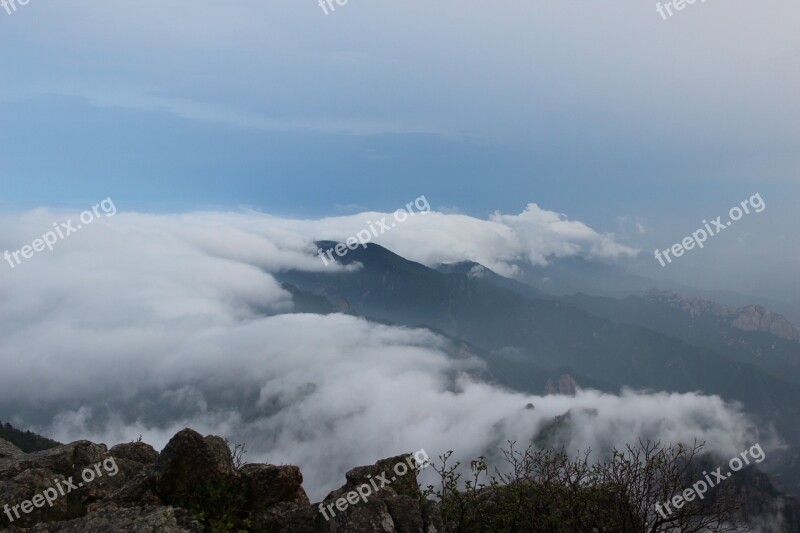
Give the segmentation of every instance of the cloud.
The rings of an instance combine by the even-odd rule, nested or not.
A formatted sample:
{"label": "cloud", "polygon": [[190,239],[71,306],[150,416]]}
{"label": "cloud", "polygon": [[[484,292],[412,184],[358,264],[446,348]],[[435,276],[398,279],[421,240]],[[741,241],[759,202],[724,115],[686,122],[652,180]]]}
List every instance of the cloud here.
{"label": "cloud", "polygon": [[[613,260],[636,256],[638,250],[617,242],[612,235],[601,233],[578,221],[569,220],[565,215],[543,209],[531,202],[519,215],[508,215],[496,212],[486,220],[459,214],[446,214],[434,211],[409,215],[406,221],[375,237],[374,241],[406,258],[431,266],[443,263],[471,260],[482,264],[505,276],[516,276],[519,264],[544,265],[555,259],[578,256],[594,259]],[[272,219],[276,225],[288,231],[298,232],[315,239],[327,239],[341,242],[385,217],[388,223],[394,220],[390,213],[366,212],[351,216],[331,217],[313,221]]]}
{"label": "cloud", "polygon": [[[256,213],[201,213],[160,216],[119,212],[114,218],[103,218],[58,243],[54,251],[39,254],[13,269],[4,263],[0,272],[0,401],[2,418],[30,425],[63,441],[84,438],[113,443],[133,440],[140,435],[160,448],[175,431],[188,426],[247,444],[249,461],[300,464],[313,500],[341,484],[346,469],[392,455],[424,448],[433,456],[450,449],[467,458],[491,451],[507,439],[527,442],[554,417],[571,410],[577,423],[568,440],[569,448],[602,450],[647,436],[674,442],[700,438],[726,456],[754,442],[756,431],[738,406],[696,394],[650,394],[626,391],[617,396],[582,390],[576,397],[554,396],[540,397],[508,391],[474,378],[483,367],[481,360],[456,358],[457,347],[430,331],[380,325],[353,316],[293,314],[291,297],[269,274],[287,268],[324,269],[309,244],[322,228],[348,233],[360,223],[358,216],[318,221],[287,220]],[[551,247],[555,253],[609,253],[598,235],[582,225],[531,207],[521,216],[482,221],[458,215],[416,215],[407,234],[399,226],[391,235],[403,246],[421,245],[431,260],[440,260],[433,250],[457,236],[466,240],[446,250],[454,260],[484,244],[492,234],[504,237],[490,252],[514,258],[527,242],[542,246],[568,238],[577,241],[576,248]],[[16,249],[70,214],[41,210],[0,219],[0,248]],[[540,240],[525,239],[533,225],[550,228]],[[422,222],[431,223],[428,241],[414,242],[423,235]]]}

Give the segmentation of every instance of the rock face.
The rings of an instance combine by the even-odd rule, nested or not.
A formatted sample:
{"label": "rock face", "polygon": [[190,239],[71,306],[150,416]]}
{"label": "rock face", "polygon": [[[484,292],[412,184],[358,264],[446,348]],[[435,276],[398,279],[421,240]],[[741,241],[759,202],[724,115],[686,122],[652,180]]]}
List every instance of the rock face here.
{"label": "rock face", "polygon": [[0,438],[0,459],[13,457],[17,455],[22,454],[21,450],[12,444]]}
{"label": "rock face", "polygon": [[707,313],[725,320],[731,326],[743,331],[768,333],[780,338],[793,341],[800,341],[800,330],[779,314],[757,305],[736,308],[699,298],[687,298],[670,291],[662,291],[651,289],[645,293],[645,297],[665,303],[690,315],[695,316]]}
{"label": "rock face", "polygon": [[562,374],[558,380],[557,384],[553,382],[552,378],[548,380],[545,386],[545,394],[549,395],[554,394],[574,396],[577,392],[578,386],[577,382],[568,374]]}
{"label": "rock face", "polygon": [[[345,485],[333,492],[320,504],[311,504],[302,486],[303,477],[298,467],[252,463],[235,469],[231,452],[224,440],[185,429],[174,436],[160,454],[150,446],[141,442],[117,445],[108,450],[106,446],[80,441],[41,452],[25,454],[5,441],[0,441],[0,507],[0,532],[65,533],[123,531],[127,533],[154,532],[179,533],[212,530],[212,524],[234,524],[232,531],[244,530],[283,533],[316,533],[333,531],[434,533],[441,530],[441,520],[435,505],[419,498],[414,460],[409,456],[398,456],[347,472]],[[366,496],[355,503],[348,503],[344,511],[340,498],[352,498],[359,486]],[[318,510],[330,504],[336,513],[326,520]],[[379,489],[366,494],[365,484]],[[395,470],[397,463],[405,466]]]}
{"label": "rock face", "polygon": [[183,533],[201,532],[202,528],[198,522],[190,519],[187,511],[168,507],[142,507],[126,509],[107,509],[92,513],[80,518],[62,522],[39,524],[30,529],[24,530],[14,528],[10,531],[27,531],[31,533],[86,533],[135,532]]}
{"label": "rock face", "polygon": [[744,331],[767,332],[771,334],[784,339],[797,341],[800,340],[800,331],[781,315],[760,306],[752,305],[738,309],[731,323],[732,326]]}
{"label": "rock face", "polygon": [[191,497],[199,486],[207,483],[223,485],[227,484],[234,476],[234,468],[229,448],[222,438],[214,436],[204,437],[190,429],[184,429],[173,437],[155,461],[155,478],[156,492],[165,502],[178,504]]}
{"label": "rock face", "polygon": [[354,468],[346,473],[347,483],[327,496],[316,508],[315,532],[348,532],[352,531],[381,533],[386,532],[411,533],[441,531],[441,520],[432,502],[423,502],[419,496],[416,472],[411,466],[415,463],[409,454],[379,461],[373,465]]}

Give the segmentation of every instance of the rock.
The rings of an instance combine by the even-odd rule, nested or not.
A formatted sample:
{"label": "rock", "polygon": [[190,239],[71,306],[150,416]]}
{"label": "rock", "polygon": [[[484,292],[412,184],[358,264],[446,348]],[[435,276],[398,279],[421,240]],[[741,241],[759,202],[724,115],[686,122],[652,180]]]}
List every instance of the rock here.
{"label": "rock", "polygon": [[[106,447],[85,441],[77,442],[38,452],[20,455],[0,460],[0,491],[6,504],[12,509],[15,505],[20,507],[12,515],[11,521],[6,513],[0,514],[0,526],[16,525],[29,527],[40,522],[58,521],[74,518],[83,514],[88,504],[106,497],[124,485],[126,478],[142,468],[123,464],[121,468],[108,453]],[[30,513],[24,513],[22,507],[28,500],[36,504],[35,498],[39,498],[40,506],[32,509]],[[48,492],[52,494],[50,503],[44,502],[41,495]]]}
{"label": "rock", "polygon": [[0,438],[0,458],[10,458],[14,457],[23,453],[24,452],[11,443]]}
{"label": "rock", "polygon": [[[40,524],[28,530],[29,533],[107,533],[114,532],[137,533],[199,533],[203,530],[199,523],[191,519],[185,510],[168,507],[142,507],[125,509],[107,509],[98,511],[77,519],[61,522],[45,524]],[[22,531],[14,529],[10,531]]]}
{"label": "rock", "polygon": [[65,480],[64,476],[54,474],[51,470],[42,468],[29,468],[18,474],[12,479],[0,482],[0,493],[3,497],[3,504],[9,506],[9,515],[4,513],[0,514],[0,528],[12,525],[23,527],[30,527],[40,522],[47,522],[71,519],[82,514],[79,495],[70,493],[62,496],[58,493],[49,506],[46,501],[42,507],[33,509],[31,513],[25,513],[21,506],[23,502],[30,501],[35,495],[40,494],[46,489],[54,487],[59,483],[63,486]]}
{"label": "rock", "polygon": [[91,504],[86,508],[90,513],[100,509],[117,508],[125,508],[137,506],[164,506],[163,502],[156,492],[155,473],[155,468],[151,465],[145,465],[142,470],[138,472],[125,482],[125,484],[102,500]]}
{"label": "rock", "polygon": [[559,379],[557,384],[553,382],[552,378],[549,378],[545,386],[545,394],[550,395],[564,395],[573,396],[577,393],[578,385],[572,376],[568,374],[562,374]]}
{"label": "rock", "polygon": [[199,487],[215,484],[228,485],[234,476],[234,468],[229,448],[222,438],[214,436],[203,437],[198,433],[190,429],[184,429],[174,436],[169,442],[159,456],[155,464],[155,474],[156,492],[166,504],[182,504],[195,495]]}
{"label": "rock", "polygon": [[[391,532],[406,533],[433,532],[438,531],[436,527],[429,528],[430,523],[426,516],[433,518],[433,514],[421,499],[417,481],[415,463],[410,454],[380,460],[373,465],[353,468],[346,473],[346,484],[328,495],[322,503],[325,513],[319,511],[319,504],[312,506],[317,512],[315,527],[317,532]],[[351,496],[360,486],[365,493],[364,485],[372,487],[370,494],[356,500]],[[336,506],[338,501],[340,508]]]}
{"label": "rock", "polygon": [[[0,511],[0,530],[7,533],[148,532],[198,532],[204,530],[264,531],[277,533],[364,532],[435,533],[441,530],[441,517],[435,504],[421,500],[416,479],[416,464],[409,454],[381,460],[372,465],[355,468],[347,472],[345,485],[330,494],[324,503],[333,509],[328,520],[309,501],[303,486],[303,475],[298,467],[252,464],[235,469],[227,443],[217,436],[204,437],[187,428],[175,435],[160,454],[145,443],[120,444],[109,450],[104,446],[82,441],[27,455],[13,447],[3,445],[5,456],[0,458],[0,493],[12,509],[16,505],[19,516],[10,519]],[[48,490],[53,491],[52,506],[39,499],[40,506],[25,514],[21,504]],[[353,503],[356,489],[365,485],[378,488]],[[340,498],[351,500],[344,512],[335,507]],[[56,494],[55,486],[73,486],[63,494]]]}
{"label": "rock", "polygon": [[127,443],[114,446],[109,452],[113,457],[143,464],[155,464],[159,454],[151,445],[141,442],[135,443]]}
{"label": "rock", "polygon": [[[373,465],[357,467],[352,469],[346,473],[347,485],[351,490],[365,483],[369,484],[371,479],[380,480],[376,482],[381,491],[389,487],[396,493],[415,497],[418,493],[418,484],[416,475],[415,463],[411,453],[390,458],[380,460]],[[387,484],[380,488],[385,483]]]}
{"label": "rock", "polygon": [[693,317],[707,313],[725,320],[733,327],[747,332],[765,332],[786,340],[795,341],[800,341],[800,330],[781,315],[757,305],[752,305],[736,308],[696,297],[684,297],[672,291],[662,291],[655,289],[650,289],[643,294],[646,298],[659,301],[681,310]]}
{"label": "rock", "polygon": [[795,341],[800,340],[800,331],[783,316],[757,305],[750,305],[736,310],[736,314],[733,316],[731,324],[734,327],[744,331],[759,332],[766,332],[783,339]]}
{"label": "rock", "polygon": [[397,533],[418,533],[424,530],[424,520],[420,500],[404,495],[397,495],[384,498],[386,504],[395,526]]}
{"label": "rock", "polygon": [[246,488],[247,498],[254,530],[260,531],[291,532],[313,532],[313,525],[315,517],[308,498],[302,486],[303,476],[297,466],[281,466],[258,464],[248,464],[241,468],[239,473]]}
{"label": "rock", "polygon": [[295,503],[308,506],[310,503],[305,492],[302,487],[303,477],[298,466],[279,466],[259,464],[248,464],[241,468],[240,474],[247,487],[248,499],[253,510],[261,510],[280,502]]}
{"label": "rock", "polygon": [[314,523],[316,516],[314,509],[309,505],[287,502],[283,502],[272,505],[266,510],[255,511],[251,516],[252,526],[253,531],[265,531],[277,533],[314,533]]}
{"label": "rock", "polygon": [[[397,532],[394,522],[387,505],[382,499],[375,497],[348,507],[342,512],[334,506],[332,511],[326,508],[327,518],[321,513],[317,512],[315,524],[315,531],[319,533],[324,532],[388,533]],[[335,503],[337,499],[344,497],[348,491],[339,491],[332,492],[323,504],[327,505]]]}
{"label": "rock", "polygon": [[78,441],[71,444],[63,445],[48,450],[17,456],[13,461],[0,463],[0,480],[9,479],[30,468],[46,469],[66,477],[80,477],[81,470],[102,461],[107,455],[107,448],[103,445],[99,445],[86,441]]}
{"label": "rock", "polygon": [[424,533],[435,533],[444,531],[444,524],[439,505],[435,501],[427,500],[423,505],[422,514],[423,512]]}

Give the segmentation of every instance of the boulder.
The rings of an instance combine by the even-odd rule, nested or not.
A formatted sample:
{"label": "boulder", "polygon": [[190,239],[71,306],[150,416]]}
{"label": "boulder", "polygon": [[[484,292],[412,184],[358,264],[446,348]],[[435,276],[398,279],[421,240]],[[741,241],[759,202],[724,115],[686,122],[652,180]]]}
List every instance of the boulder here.
{"label": "boulder", "polygon": [[261,464],[248,464],[241,468],[239,473],[246,488],[247,499],[254,530],[291,533],[313,532],[314,515],[308,498],[302,486],[303,477],[298,466],[280,466]]}
{"label": "boulder", "polygon": [[311,505],[302,487],[303,477],[298,466],[280,466],[260,464],[248,464],[241,468],[240,474],[247,487],[248,499],[252,510],[260,510],[281,502],[297,503],[303,505]]}
{"label": "boulder", "polygon": [[[315,528],[316,532],[364,532],[433,533],[439,530],[431,521],[436,519],[435,513],[421,497],[418,486],[414,461],[411,455],[407,454],[380,460],[372,465],[356,467],[346,473],[346,485],[330,493],[321,504],[325,512],[319,510],[320,503],[312,506],[316,510]],[[354,499],[351,493],[364,485],[372,486],[372,492],[363,498]],[[351,501],[347,501],[350,494]]]}
{"label": "boulder", "polygon": [[184,429],[172,438],[158,457],[155,464],[155,474],[156,492],[166,504],[184,504],[192,498],[200,487],[217,484],[223,486],[230,484],[235,475],[230,449],[222,438],[214,436],[204,437],[190,429]]}
{"label": "boulder", "polygon": [[160,454],[150,445],[142,442],[136,442],[134,443],[127,443],[116,445],[109,450],[110,455],[118,459],[122,459],[147,465],[155,464]]}

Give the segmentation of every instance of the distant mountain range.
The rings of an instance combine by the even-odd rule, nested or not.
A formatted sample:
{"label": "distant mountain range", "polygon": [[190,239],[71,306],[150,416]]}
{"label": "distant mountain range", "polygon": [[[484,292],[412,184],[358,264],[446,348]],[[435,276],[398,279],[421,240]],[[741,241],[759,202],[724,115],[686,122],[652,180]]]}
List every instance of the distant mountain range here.
{"label": "distant mountain range", "polygon": [[[466,262],[429,267],[404,258],[373,243],[365,249],[359,247],[338,260],[345,264],[360,263],[361,267],[345,273],[334,269],[324,272],[286,271],[278,279],[294,294],[297,311],[316,313],[342,311],[393,324],[427,327],[463,343],[487,362],[493,381],[513,389],[538,394],[569,390],[575,386],[617,392],[623,387],[674,392],[698,391],[741,402],[760,424],[774,426],[791,449],[776,460],[774,472],[792,492],[800,493],[800,423],[800,343],[797,329],[783,316],[756,305],[737,308],[694,297],[684,298],[673,292],[655,291],[643,286],[641,293],[619,299],[597,294],[554,295],[523,281],[508,279],[477,263]],[[618,270],[606,269],[609,281],[599,293],[612,286],[621,287]],[[318,246],[326,250],[336,243],[320,242]],[[603,268],[592,272],[602,277]]]}

